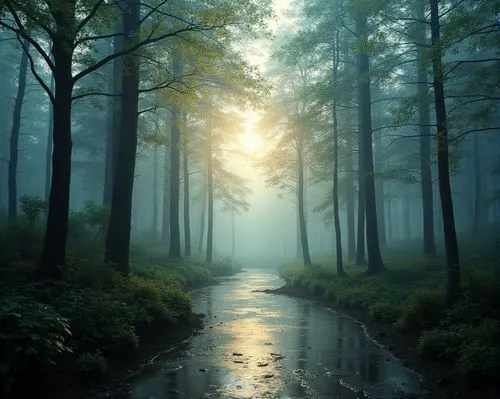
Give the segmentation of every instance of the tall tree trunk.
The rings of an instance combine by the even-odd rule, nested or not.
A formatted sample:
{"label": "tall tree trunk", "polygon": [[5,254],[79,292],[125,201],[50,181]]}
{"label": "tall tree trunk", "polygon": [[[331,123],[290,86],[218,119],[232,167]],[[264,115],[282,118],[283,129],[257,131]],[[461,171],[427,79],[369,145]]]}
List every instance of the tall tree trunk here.
{"label": "tall tree trunk", "polygon": [[213,175],[212,133],[210,126],[208,130],[207,163],[207,180],[208,202],[208,223],[207,238],[206,259],[207,263],[212,263],[213,257],[213,212],[214,198]]}
{"label": "tall tree trunk", "polygon": [[380,131],[379,133],[375,135],[375,173],[379,175],[375,178],[375,192],[377,204],[377,217],[378,229],[380,240],[380,245],[383,249],[387,246],[387,242],[385,220],[385,205],[384,184],[383,179],[381,175],[383,172],[382,162],[383,154],[381,135]]}
{"label": "tall tree trunk", "polygon": [[404,196],[403,203],[403,212],[402,219],[404,224],[403,229],[405,236],[406,237],[404,237],[406,241],[410,241],[412,237],[411,230],[411,198],[409,194],[405,194]]}
{"label": "tall tree trunk", "polygon": [[337,103],[337,74],[339,62],[339,33],[337,29],[333,52],[333,74],[334,96],[332,113],[333,111],[333,151],[334,163],[333,174],[333,198],[334,218],[336,253],[336,271],[338,276],[344,276],[345,274],[343,264],[341,232],[340,224],[339,207],[338,187],[339,161],[338,157],[339,149],[338,126]]}
{"label": "tall tree trunk", "polygon": [[157,239],[158,233],[158,145],[154,144],[153,161],[153,185],[152,189],[153,195],[153,213],[152,228],[155,240]]}
{"label": "tall tree trunk", "polygon": [[73,84],[72,73],[72,61],[73,55],[72,48],[73,38],[67,36],[69,32],[73,32],[72,26],[75,10],[73,9],[64,14],[63,20],[59,21],[58,34],[53,39],[52,53],[55,66],[54,78],[55,82],[55,91],[53,109],[53,140],[52,173],[47,220],[39,271],[39,277],[44,278],[57,278],[61,276],[65,263],[66,244],[68,229],[70,190],[72,145],[71,128],[71,109]]}
{"label": "tall tree trunk", "polygon": [[[365,190],[363,182],[364,178],[364,170],[363,161],[360,152],[358,152],[358,201],[357,228],[356,265],[362,265],[366,263],[365,252],[365,196],[364,192]],[[361,136],[360,139],[361,142]]]}
{"label": "tall tree trunk", "polygon": [[[111,200],[113,189],[113,179],[115,174],[119,148],[119,142],[121,134],[121,122],[122,112],[121,114],[122,101],[121,96],[117,96],[122,93],[123,67],[123,57],[116,57],[112,63],[112,75],[110,84],[112,93],[115,95],[108,100],[108,115],[109,121],[106,139],[105,169],[103,198],[103,206],[111,206]],[[124,40],[122,36],[118,36],[113,39],[113,52],[116,53],[123,50]],[[115,32],[121,32],[123,29],[123,22],[121,16],[115,26]]]}
{"label": "tall tree trunk", "polygon": [[303,156],[304,148],[303,137],[299,137],[298,142],[298,146],[299,146],[297,154],[298,156],[298,202],[299,222],[301,242],[301,246],[303,261],[305,266],[311,265],[311,261],[309,252],[309,248],[306,223],[304,201],[304,161]]}
{"label": "tall tree trunk", "polygon": [[[109,226],[107,233],[105,251],[105,261],[110,264],[114,264],[123,275],[129,275],[129,257],[131,226],[133,191],[135,164],[136,160],[138,119],[139,82],[139,60],[135,54],[130,54],[124,57],[123,64],[122,95],[121,112],[121,136],[119,140],[119,149],[116,164],[116,170],[121,172],[115,174],[113,181],[113,189],[111,201],[111,210]],[[127,7],[123,14],[124,38],[124,48],[131,48],[137,40],[137,35],[140,25],[140,4],[138,0],[126,0]]]}
{"label": "tall tree trunk", "polygon": [[355,201],[354,178],[354,169],[352,141],[350,136],[347,140],[348,149],[347,147],[348,154],[346,167],[348,168],[347,181],[347,214],[346,212],[347,220],[347,230],[348,252],[348,261],[352,262],[356,260],[356,252],[355,229],[355,222],[354,207]]}
{"label": "tall tree trunk", "polygon": [[386,222],[388,237],[387,236],[389,244],[391,242],[393,238],[392,225],[392,192],[388,190],[391,188],[388,189],[387,207],[386,218]]}
{"label": "tall tree trunk", "polygon": [[24,39],[24,49],[22,52],[19,70],[18,87],[14,108],[10,141],[10,157],[8,179],[8,193],[9,197],[8,206],[9,221],[14,221],[17,216],[17,171],[19,151],[19,135],[21,124],[22,109],[24,101],[26,85],[28,58],[26,51],[29,51],[29,42]]}
{"label": "tall tree trunk", "polygon": [[[170,188],[170,241],[169,258],[177,260],[182,259],[181,250],[180,225],[180,148],[181,144],[180,129],[180,113],[178,107],[174,105],[172,108],[171,145],[171,165]],[[180,61],[176,55],[174,55],[173,64],[173,76],[177,77],[180,76],[182,67]]]}
{"label": "tall tree trunk", "polygon": [[439,184],[440,194],[447,267],[447,288],[446,297],[448,305],[454,304],[458,299],[461,293],[460,282],[460,274],[458,246],[455,225],[453,202],[450,183],[449,164],[448,132],[444,90],[442,56],[440,37],[440,24],[439,17],[438,0],[430,0],[431,14],[431,33],[433,49],[432,53],[433,81],[435,100],[435,108],[437,127],[438,167]]}
{"label": "tall tree trunk", "polygon": [[200,224],[200,232],[198,246],[198,254],[201,254],[203,250],[203,244],[205,232],[206,209],[207,207],[207,195],[206,188],[204,188],[204,192],[202,208]]}
{"label": "tall tree trunk", "polygon": [[300,219],[299,206],[297,202],[296,213],[296,259],[301,259],[302,257],[302,245],[301,240]]}
{"label": "tall tree trunk", "polygon": [[[191,247],[191,239],[190,216],[190,197],[189,174],[189,140],[186,130],[183,136],[183,168],[184,178],[183,176],[184,184],[184,224],[185,248],[184,253],[186,257],[190,257],[192,252]],[[186,123],[186,115],[184,112],[184,123]]]}
{"label": "tall tree trunk", "polygon": [[482,185],[481,155],[480,146],[479,136],[476,132],[473,136],[474,170],[474,214],[473,231],[476,233],[480,231],[484,226],[487,218],[487,208],[485,203],[483,202],[482,197],[483,190]]}
{"label": "tall tree trunk", "polygon": [[[360,156],[363,160],[363,181],[365,200],[366,232],[368,259],[368,266],[367,273],[371,274],[378,273],[384,270],[384,267],[380,253],[375,190],[373,158],[372,141],[371,96],[369,54],[363,50],[359,50],[357,63],[358,71],[358,97],[360,117]],[[367,31],[367,20],[366,16],[361,16],[356,19],[356,29],[361,40],[366,41],[368,36]]]}
{"label": "tall tree trunk", "polygon": [[171,171],[170,152],[170,148],[167,146],[165,146],[164,175],[164,179],[163,186],[164,184],[163,195],[162,220],[162,244],[167,247],[168,251],[170,240],[170,181]]}
{"label": "tall tree trunk", "polygon": [[[45,181],[44,198],[47,204],[49,201],[51,185],[51,179],[52,167],[51,163],[53,148],[53,116],[54,118],[53,109],[53,105],[51,101],[49,101],[49,116],[47,136],[47,142],[45,154]],[[50,91],[54,94],[55,84],[53,75],[51,75]],[[47,216],[48,208],[45,211],[45,216]]]}
{"label": "tall tree trunk", "polygon": [[[431,168],[431,147],[430,136],[431,132],[430,125],[431,124],[428,96],[427,75],[426,62],[424,52],[427,44],[426,35],[426,23],[419,23],[416,29],[416,34],[415,38],[417,49],[418,71],[418,109],[420,140],[420,160],[421,182],[422,213],[423,229],[423,245],[424,254],[430,255],[434,255],[436,251],[435,246],[434,227],[433,194]],[[417,0],[417,19],[425,21],[425,0]]]}

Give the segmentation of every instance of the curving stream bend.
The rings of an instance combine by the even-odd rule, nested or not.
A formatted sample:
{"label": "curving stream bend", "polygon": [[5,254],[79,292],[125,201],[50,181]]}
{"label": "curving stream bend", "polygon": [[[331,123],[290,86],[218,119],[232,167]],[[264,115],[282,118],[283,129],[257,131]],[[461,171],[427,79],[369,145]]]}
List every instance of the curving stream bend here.
{"label": "curving stream bend", "polygon": [[346,399],[367,397],[381,399],[421,397],[421,382],[418,376],[404,367],[382,348],[368,338],[359,323],[311,302],[287,297],[254,292],[258,290],[277,288],[284,282],[271,271],[252,269],[234,278],[220,280],[222,284],[193,292],[194,310],[206,314],[205,328],[195,335],[176,351],[164,357],[158,365],[133,381],[130,399],[265,398],[342,398]]}

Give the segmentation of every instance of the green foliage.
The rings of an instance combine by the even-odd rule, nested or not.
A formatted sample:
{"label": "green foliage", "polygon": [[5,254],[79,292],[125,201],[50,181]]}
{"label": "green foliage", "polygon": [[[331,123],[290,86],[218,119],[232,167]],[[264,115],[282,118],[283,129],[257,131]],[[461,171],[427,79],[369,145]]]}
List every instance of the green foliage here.
{"label": "green foliage", "polygon": [[374,304],[369,307],[369,311],[370,315],[373,319],[378,320],[389,323],[394,323],[398,320],[402,312],[402,306],[396,303],[388,302],[380,302]]}
{"label": "green foliage", "polygon": [[422,329],[436,326],[443,318],[445,314],[445,291],[441,288],[437,288],[433,289],[428,289],[417,292],[410,296],[407,302],[399,324],[404,328],[415,328]]}
{"label": "green foliage", "polygon": [[104,375],[108,368],[108,362],[106,358],[99,349],[98,351],[92,353],[88,352],[81,354],[78,358],[76,362],[79,371],[84,374],[91,376],[100,376]]}
{"label": "green foliage", "polygon": [[42,365],[53,365],[62,353],[71,351],[68,340],[70,332],[68,320],[63,317],[52,307],[35,301],[31,298],[12,292],[10,296],[6,296],[0,299],[0,352],[3,356],[0,360],[0,382],[7,387],[13,382],[16,374],[30,367]]}
{"label": "green foliage", "polygon": [[39,197],[38,197],[24,195],[20,197],[20,208],[26,221],[27,226],[28,228],[33,227],[36,223],[40,221],[41,217],[47,206],[46,202]]}

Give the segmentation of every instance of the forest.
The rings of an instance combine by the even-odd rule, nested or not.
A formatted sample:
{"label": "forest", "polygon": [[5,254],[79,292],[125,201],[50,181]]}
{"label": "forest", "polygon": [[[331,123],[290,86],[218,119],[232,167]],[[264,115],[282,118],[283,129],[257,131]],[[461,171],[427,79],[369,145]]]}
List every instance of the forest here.
{"label": "forest", "polygon": [[[257,397],[342,398],[362,392],[368,398],[499,398],[496,380],[500,357],[500,0],[0,0],[0,398],[37,397],[59,398],[104,397],[124,398]],[[361,321],[369,335],[422,379],[418,393],[375,393],[358,382],[336,381],[352,392],[346,396],[332,389],[289,392],[286,371],[267,372],[251,390],[242,382],[227,389],[222,377],[197,393],[177,387],[174,394],[135,390],[131,371],[178,343],[212,333],[215,340],[234,337],[233,356],[245,355],[248,343],[235,335],[248,321],[237,310],[256,308],[262,317],[285,297],[292,298],[289,307],[308,299]],[[221,332],[226,319],[212,325],[206,314],[206,292],[228,289],[226,311],[243,317],[234,330]],[[255,365],[257,372],[281,360],[286,363],[297,348],[276,338],[275,345],[290,356],[275,351]],[[194,358],[196,372],[187,381],[197,380],[228,359],[207,367]],[[336,335],[322,318],[325,337]],[[242,290],[249,294],[244,306],[237,301]],[[243,369],[227,371],[242,378]],[[314,329],[294,321],[298,329]],[[216,388],[219,396],[204,396]]]}

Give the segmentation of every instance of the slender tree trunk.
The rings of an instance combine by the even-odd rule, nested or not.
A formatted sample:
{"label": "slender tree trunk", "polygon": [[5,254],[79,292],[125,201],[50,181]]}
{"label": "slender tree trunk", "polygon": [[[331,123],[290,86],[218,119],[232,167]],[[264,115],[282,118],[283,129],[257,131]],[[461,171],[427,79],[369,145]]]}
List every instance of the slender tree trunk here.
{"label": "slender tree trunk", "polygon": [[153,158],[153,185],[152,189],[153,195],[153,213],[152,228],[155,240],[157,239],[158,233],[158,147],[155,143],[154,147]]}
{"label": "slender tree trunk", "polygon": [[213,177],[213,173],[212,134],[211,127],[209,127],[207,155],[208,159],[207,164],[207,179],[208,201],[208,221],[207,242],[206,263],[212,263],[213,257],[213,214],[214,196]]}
{"label": "slender tree trunk", "polygon": [[170,152],[170,148],[167,146],[165,146],[165,154],[164,177],[163,204],[162,217],[162,244],[166,246],[168,251],[170,240],[170,181],[171,171]]}
{"label": "slender tree trunk", "polygon": [[17,171],[19,151],[19,135],[21,124],[22,109],[24,101],[26,85],[28,58],[26,51],[29,51],[29,42],[24,39],[24,45],[27,50],[22,52],[19,70],[18,87],[14,108],[10,141],[10,157],[8,179],[8,195],[9,193],[8,210],[9,220],[14,221],[17,216]]}
{"label": "slender tree trunk", "polygon": [[[424,254],[431,255],[435,255],[434,218],[433,193],[431,167],[431,146],[430,137],[431,133],[430,122],[431,124],[428,96],[426,62],[424,52],[427,44],[426,35],[426,24],[420,23],[417,28],[415,40],[417,44],[418,76],[418,110],[420,138],[420,160],[421,182],[422,212]],[[425,20],[425,0],[419,0],[417,3],[417,18],[421,20]]]}
{"label": "slender tree trunk", "polygon": [[[367,273],[372,274],[378,273],[384,270],[384,267],[380,253],[378,228],[375,189],[373,160],[372,139],[371,102],[369,55],[361,50],[358,54],[358,75],[359,97],[358,97],[360,117],[360,133],[361,139],[360,156],[363,160],[364,173],[363,178],[363,184],[365,191],[366,238],[367,242],[368,262]],[[367,40],[367,20],[365,16],[356,19],[356,29],[359,36],[362,40]]]}
{"label": "slender tree trunk", "polygon": [[362,265],[366,263],[365,252],[365,200],[363,178],[364,180],[363,163],[361,158],[358,154],[358,207],[357,230],[357,234],[356,261],[356,265]]}
{"label": "slender tree trunk", "polygon": [[47,220],[39,271],[39,277],[56,279],[61,276],[64,268],[68,226],[70,191],[72,143],[71,132],[71,109],[73,84],[72,73],[72,45],[73,39],[66,36],[68,32],[73,32],[71,25],[75,12],[74,8],[71,12],[65,13],[66,17],[60,24],[58,31],[60,32],[53,40],[52,54],[54,58],[55,70],[54,78],[55,82],[55,92],[53,108],[53,140],[52,173]]}
{"label": "slender tree trunk", "polygon": [[203,203],[202,208],[200,226],[200,231],[198,247],[198,254],[201,254],[203,250],[203,244],[205,232],[206,209],[207,207],[207,193],[205,188],[204,190]]}
{"label": "slender tree trunk", "polygon": [[[107,233],[105,251],[105,263],[114,264],[123,275],[129,275],[129,257],[132,211],[133,190],[137,145],[139,86],[139,59],[134,53],[124,57],[123,64],[124,71],[122,80],[121,127],[121,134],[118,154],[116,162],[116,170],[121,172],[115,174],[113,181],[113,190],[111,200],[111,211],[109,225]],[[138,0],[126,0],[127,7],[123,14],[124,38],[124,45],[127,49],[135,44],[140,24],[140,4]]]}
{"label": "slender tree trunk", "polygon": [[[45,154],[45,183],[44,198],[47,204],[49,201],[51,185],[51,177],[52,169],[51,164],[53,148],[53,119],[54,115],[53,110],[53,104],[49,99],[49,116],[47,136],[47,142]],[[51,78],[50,90],[53,94],[55,89],[55,84],[53,74]],[[47,217],[48,207],[45,211],[45,217]]]}
{"label": "slender tree trunk", "polygon": [[[106,139],[105,170],[104,179],[103,202],[103,206],[111,206],[111,200],[113,189],[113,181],[116,169],[119,147],[119,142],[121,135],[122,99],[117,95],[122,93],[123,67],[123,57],[118,57],[113,60],[112,64],[111,91],[115,96],[111,98],[108,103],[108,109],[109,121]],[[113,52],[118,52],[123,50],[124,40],[122,36],[118,36],[113,39]],[[123,22],[121,16],[115,26],[115,32],[121,32],[123,29]]]}
{"label": "slender tree trunk", "polygon": [[300,224],[299,207],[297,202],[296,213],[296,259],[301,259],[302,257],[302,252],[301,235]]}
{"label": "slender tree trunk", "polygon": [[439,187],[440,191],[444,238],[445,244],[447,263],[447,301],[448,305],[454,304],[458,299],[461,293],[460,282],[460,277],[459,256],[452,197],[450,181],[449,164],[448,132],[444,90],[442,55],[440,39],[440,28],[438,0],[430,0],[431,14],[431,30],[432,44],[434,48],[432,54],[433,76],[433,81],[435,100],[435,108],[437,127],[438,165]]}
{"label": "slender tree trunk", "polygon": [[[180,225],[180,148],[181,144],[180,129],[180,113],[177,106],[174,105],[172,112],[171,145],[171,166],[170,189],[170,241],[169,258],[178,260],[182,259],[181,250]],[[180,76],[182,67],[179,58],[174,55],[173,64],[173,76]]]}
{"label": "slender tree trunk", "polygon": [[298,201],[299,221],[302,253],[303,257],[303,261],[305,266],[311,265],[311,261],[310,257],[305,214],[304,205],[304,173],[303,154],[304,148],[303,138],[299,136],[299,147],[297,155],[298,155]]}
{"label": "slender tree trunk", "polygon": [[333,196],[334,218],[335,233],[336,253],[336,271],[338,276],[344,276],[345,274],[343,263],[342,244],[340,223],[339,208],[338,186],[339,162],[338,156],[339,150],[338,126],[337,103],[337,75],[339,60],[339,33],[337,29],[333,52],[333,80],[334,90],[333,111],[333,153],[334,160],[333,177]]}
{"label": "slender tree trunk", "polygon": [[411,230],[411,202],[410,204],[411,199],[410,195],[406,194],[405,195],[403,201],[404,201],[403,206],[403,213],[402,218],[404,225],[405,240],[410,241],[412,237]]}
{"label": "slender tree trunk", "polygon": [[392,199],[390,191],[388,194],[387,203],[387,210],[386,215],[387,217],[386,222],[388,237],[388,242],[390,243],[391,242],[393,238],[392,225]]}
{"label": "slender tree trunk", "polygon": [[384,184],[383,179],[381,175],[383,172],[382,162],[383,154],[381,135],[380,131],[379,133],[375,135],[375,173],[379,175],[375,178],[375,189],[377,204],[377,216],[378,229],[380,240],[380,245],[383,249],[387,246],[387,242],[385,220],[385,209],[384,205],[385,200],[384,189]]}
{"label": "slender tree trunk", "polygon": [[348,252],[348,261],[352,262],[356,260],[356,252],[355,229],[355,223],[354,206],[355,202],[354,179],[354,172],[353,151],[351,138],[347,139],[348,148],[347,167],[349,171],[347,178],[347,230]]}
{"label": "slender tree trunk", "polygon": [[486,205],[482,200],[482,192],[483,194],[482,183],[481,156],[479,136],[476,132],[473,136],[474,169],[474,214],[473,231],[476,233],[480,231],[484,226],[487,214],[487,210]]}
{"label": "slender tree trunk", "polygon": [[[189,139],[186,131],[183,136],[183,162],[184,184],[184,224],[185,248],[184,253],[186,257],[190,257],[192,252],[191,247],[191,240],[190,217],[190,197],[189,174]],[[186,114],[184,114],[184,122],[186,122]]]}

